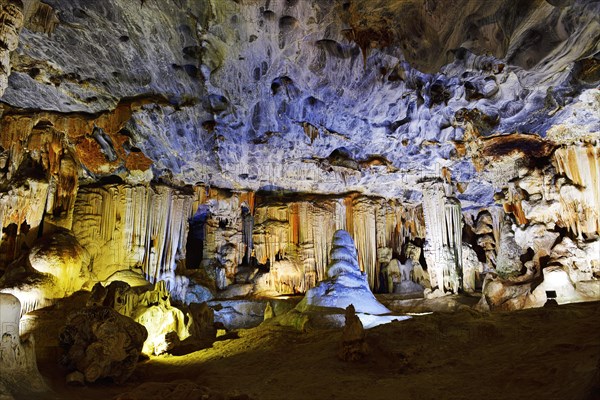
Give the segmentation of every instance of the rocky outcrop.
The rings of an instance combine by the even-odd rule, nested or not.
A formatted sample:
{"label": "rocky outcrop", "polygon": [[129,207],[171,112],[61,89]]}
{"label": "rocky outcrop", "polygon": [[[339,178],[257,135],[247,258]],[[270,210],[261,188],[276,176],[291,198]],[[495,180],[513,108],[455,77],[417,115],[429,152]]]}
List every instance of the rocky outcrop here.
{"label": "rocky outcrop", "polygon": [[146,328],[127,317],[108,307],[96,306],[82,309],[69,316],[66,325],[60,333],[60,344],[65,351],[63,362],[70,372],[83,374],[84,381],[90,383],[102,378],[111,378],[117,383],[123,383],[130,377],[136,366],[144,343],[148,335]]}

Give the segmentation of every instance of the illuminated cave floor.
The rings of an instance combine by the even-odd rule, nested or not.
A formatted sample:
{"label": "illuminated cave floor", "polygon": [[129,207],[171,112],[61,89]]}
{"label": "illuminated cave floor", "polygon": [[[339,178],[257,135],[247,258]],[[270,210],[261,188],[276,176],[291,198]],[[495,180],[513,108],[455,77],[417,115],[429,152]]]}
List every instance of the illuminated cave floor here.
{"label": "illuminated cave floor", "polygon": [[145,382],[165,382],[184,379],[221,393],[247,395],[254,399],[556,399],[600,399],[600,302],[559,306],[555,308],[533,309],[509,313],[479,314],[469,310],[420,316],[407,321],[380,326],[369,331],[367,337],[370,353],[365,362],[345,363],[337,359],[336,354],[341,335],[340,331],[318,331],[303,333],[276,326],[267,326],[239,331],[239,338],[216,342],[213,347],[184,356],[160,356],[141,363],[129,382],[122,386],[104,383],[81,387],[67,387],[64,383],[64,373],[53,363],[41,364],[41,370],[59,399],[109,399],[120,393],[126,392]]}

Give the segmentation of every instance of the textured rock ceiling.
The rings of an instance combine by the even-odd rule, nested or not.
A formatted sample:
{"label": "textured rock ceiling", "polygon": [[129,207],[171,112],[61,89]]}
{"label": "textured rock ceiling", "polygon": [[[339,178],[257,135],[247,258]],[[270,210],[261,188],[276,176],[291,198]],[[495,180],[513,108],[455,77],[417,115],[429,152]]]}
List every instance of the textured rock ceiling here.
{"label": "textured rock ceiling", "polygon": [[419,201],[419,184],[429,177],[449,176],[459,184],[463,206],[492,204],[494,190],[519,172],[512,165],[522,157],[543,159],[555,144],[585,135],[597,138],[600,127],[600,3],[591,1],[367,0],[93,0],[29,0],[24,3],[26,24],[17,50],[12,54],[9,85],[3,97],[3,128],[25,115],[30,126],[48,126],[68,132],[66,145],[74,147],[86,182],[115,174],[128,181],[159,179],[179,185],[202,182],[223,188],[303,191],[323,193],[361,192]]}

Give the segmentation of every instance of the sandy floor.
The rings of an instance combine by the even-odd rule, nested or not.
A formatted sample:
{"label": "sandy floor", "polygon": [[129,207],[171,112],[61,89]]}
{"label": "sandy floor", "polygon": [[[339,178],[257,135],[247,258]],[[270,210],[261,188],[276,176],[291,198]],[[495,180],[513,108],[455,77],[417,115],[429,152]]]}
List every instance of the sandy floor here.
{"label": "sandy floor", "polygon": [[183,356],[161,356],[141,363],[127,385],[119,386],[107,382],[76,388],[64,385],[64,372],[53,363],[42,363],[40,369],[56,394],[53,398],[68,399],[106,399],[131,390],[145,382],[191,381],[217,392],[233,395],[246,395],[253,399],[477,399],[600,399],[600,302],[512,312],[484,315],[465,310],[452,313],[436,313],[378,327],[368,331],[367,339],[370,352],[365,362],[345,363],[336,358],[340,337],[340,331],[318,331],[303,333],[277,326],[264,326],[239,332],[239,338],[215,342],[214,347]]}

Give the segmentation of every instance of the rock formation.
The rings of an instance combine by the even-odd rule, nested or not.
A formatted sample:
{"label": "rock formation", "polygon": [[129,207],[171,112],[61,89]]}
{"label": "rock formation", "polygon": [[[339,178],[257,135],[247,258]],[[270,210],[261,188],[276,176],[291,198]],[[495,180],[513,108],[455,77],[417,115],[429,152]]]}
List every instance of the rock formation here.
{"label": "rock formation", "polygon": [[352,304],[357,312],[376,315],[387,314],[391,312],[376,300],[368,286],[365,273],[361,272],[357,260],[357,254],[352,237],[345,231],[339,230],[334,233],[332,241],[332,249],[330,255],[331,262],[327,271],[328,279],[320,282],[316,287],[308,290],[303,301],[298,305],[298,309],[303,310],[313,307],[317,308],[321,307],[345,309]]}
{"label": "rock formation", "polygon": [[18,44],[20,30],[24,21],[23,8],[23,4],[21,0],[3,0],[0,4],[0,97],[3,94],[8,86],[8,77],[11,72],[10,53],[16,49]]}
{"label": "rock formation", "polygon": [[110,307],[125,316],[144,326],[148,334],[143,343],[142,352],[148,355],[158,355],[173,351],[184,341],[191,342],[197,347],[212,342],[215,336],[213,311],[207,307],[206,302],[195,302],[188,305],[182,303],[178,307],[171,305],[171,296],[168,292],[166,282],[160,281],[151,286],[131,287],[128,283],[121,281],[114,281],[105,287],[101,283],[97,283],[94,287],[87,305]]}
{"label": "rock formation", "polygon": [[[133,279],[142,286],[163,281],[174,303],[200,304],[215,297],[300,295],[333,280],[357,285],[355,290],[411,297],[433,297],[481,291],[492,309],[542,306],[547,292],[556,292],[558,303],[599,299],[600,177],[599,4],[592,1],[533,1],[516,6],[508,0],[486,5],[477,1],[458,0],[449,8],[436,1],[353,0],[344,2],[272,0],[264,3],[191,0],[164,2],[110,0],[100,3],[58,0],[52,2],[3,0],[0,6],[0,290],[20,297],[24,313],[51,304],[54,299],[102,283]],[[331,277],[328,271],[338,255],[331,237],[343,228],[355,243],[358,270]]]}
{"label": "rock formation", "polygon": [[333,234],[330,256],[331,261],[327,271],[328,279],[321,281],[317,286],[308,290],[302,301],[296,306],[295,311],[305,314],[310,319],[318,320],[323,319],[327,325],[341,326],[341,311],[352,305],[352,314],[356,311],[363,324],[369,328],[381,323],[410,318],[390,315],[391,311],[384,306],[375,298],[368,285],[366,274],[360,270],[357,260],[357,254],[354,242],[348,232],[339,229]]}
{"label": "rock formation", "polygon": [[0,293],[0,397],[11,399],[13,395],[28,396],[32,397],[47,394],[49,390],[40,374],[36,363],[35,344],[33,336],[20,337],[19,321],[21,314],[21,305],[18,299],[10,294]]}
{"label": "rock formation", "polygon": [[[168,1],[0,0],[0,299],[18,298],[27,323],[34,326],[37,317],[79,308],[63,332],[70,383],[79,384],[107,377],[122,382],[131,372],[140,350],[151,355],[184,353],[214,339],[215,322],[226,328],[285,323],[301,328],[343,326],[346,308],[347,337],[342,359],[361,358],[364,330],[396,318],[385,305],[474,305],[487,312],[600,300],[600,2],[591,0],[362,0]],[[0,359],[24,372],[32,363],[13,360],[29,343],[3,326]],[[184,383],[141,389],[188,393],[197,387]],[[18,321],[12,310],[7,315],[9,328]]]}
{"label": "rock formation", "polygon": [[344,361],[360,361],[367,355],[368,351],[367,345],[365,341],[365,333],[361,321],[356,315],[353,305],[349,305],[346,309],[344,329],[342,335],[342,339],[340,348],[338,352],[338,357]]}
{"label": "rock formation", "polygon": [[[85,382],[94,382],[101,378],[111,378],[117,383],[124,383],[134,371],[144,343],[148,335],[146,328],[125,316],[108,307],[95,306],[82,309],[69,316],[67,323],[60,333],[60,344],[65,351],[63,362],[70,372],[75,375],[82,374]],[[75,376],[71,375],[67,380],[75,380]]]}

